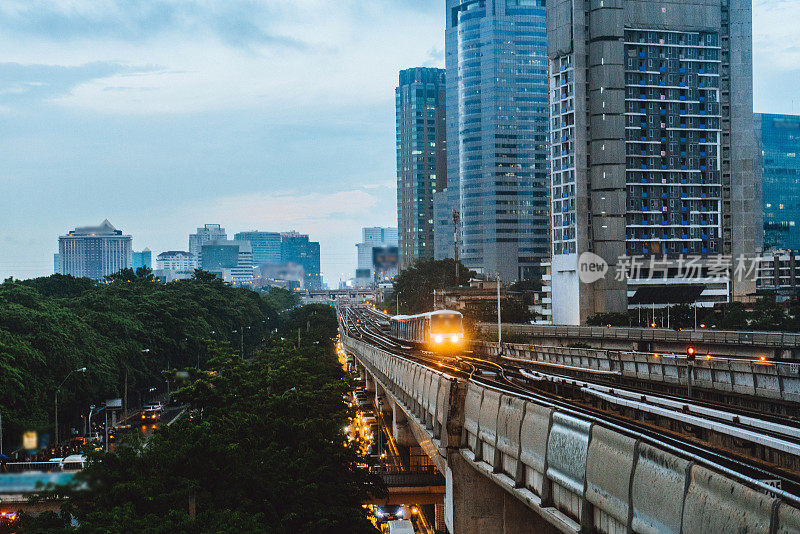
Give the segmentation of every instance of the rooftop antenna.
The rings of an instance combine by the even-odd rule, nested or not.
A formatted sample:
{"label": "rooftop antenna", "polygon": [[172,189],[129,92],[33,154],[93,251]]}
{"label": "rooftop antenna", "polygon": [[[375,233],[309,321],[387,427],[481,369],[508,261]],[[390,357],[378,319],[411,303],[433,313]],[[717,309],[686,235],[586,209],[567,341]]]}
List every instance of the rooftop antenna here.
{"label": "rooftop antenna", "polygon": [[458,235],[458,227],[460,220],[460,212],[457,210],[453,210],[452,216],[454,231],[454,257],[455,263],[456,285],[460,285],[459,282],[460,269],[459,268],[459,258]]}

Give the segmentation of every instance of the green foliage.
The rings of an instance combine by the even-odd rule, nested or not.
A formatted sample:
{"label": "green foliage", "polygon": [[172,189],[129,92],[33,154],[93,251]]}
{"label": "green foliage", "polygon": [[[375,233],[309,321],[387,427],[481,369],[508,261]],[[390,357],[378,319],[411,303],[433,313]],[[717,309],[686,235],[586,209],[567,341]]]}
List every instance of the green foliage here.
{"label": "green foliage", "polygon": [[263,298],[275,309],[282,312],[297,307],[300,303],[300,298],[295,292],[282,288],[276,287],[272,287],[263,291],[262,294]]}
{"label": "green foliage", "polygon": [[458,277],[456,277],[456,263],[452,258],[444,260],[420,260],[399,273],[394,282],[392,296],[387,299],[386,305],[393,314],[399,296],[399,312],[405,314],[413,314],[431,311],[433,307],[433,291],[453,287],[467,285],[470,279],[475,276],[475,272],[468,269],[458,262]]}
{"label": "green foliage", "polygon": [[[501,299],[501,316],[503,323],[509,323],[526,324],[532,319],[532,315],[527,307],[521,299],[507,297]],[[497,305],[496,301],[485,301],[470,307],[465,311],[465,315],[477,322],[482,322],[497,323]]]}
{"label": "green foliage", "polygon": [[[69,497],[61,515],[75,517],[81,525],[74,530],[64,521],[54,529],[52,516],[45,517],[50,532],[103,533],[107,532],[198,533],[270,532],[313,533],[321,532],[374,533],[360,504],[368,490],[379,491],[357,465],[362,460],[355,445],[347,445],[343,429],[352,415],[342,399],[349,387],[346,376],[336,358],[333,340],[337,327],[335,312],[330,306],[304,306],[290,312],[281,328],[291,329],[312,319],[319,325],[304,331],[300,346],[275,338],[244,363],[225,343],[211,345],[207,370],[187,369],[189,380],[175,396],[189,407],[187,414],[172,425],[160,428],[146,441],[137,435],[120,444],[114,453],[90,452],[90,463],[73,486],[54,490],[53,494]],[[26,517],[30,531],[35,532],[41,525]]]}
{"label": "green foliage", "polygon": [[87,373],[73,373],[59,394],[59,419],[62,424],[62,437],[70,426],[79,426],[79,416],[91,405],[122,395],[127,374],[129,402],[136,403],[137,392],[149,387],[163,385],[161,370],[168,368],[205,364],[208,340],[229,341],[232,337],[237,346],[241,340],[233,331],[245,324],[245,349],[252,350],[278,323],[278,313],[271,303],[252,291],[232,287],[199,271],[195,278],[163,285],[155,281],[148,269],[132,270],[122,271],[102,283],[60,275],[24,281],[8,280],[0,285],[0,412],[3,418],[4,451],[10,451],[19,445],[22,431],[35,429],[52,435],[54,419],[54,391],[70,372],[85,365]]}

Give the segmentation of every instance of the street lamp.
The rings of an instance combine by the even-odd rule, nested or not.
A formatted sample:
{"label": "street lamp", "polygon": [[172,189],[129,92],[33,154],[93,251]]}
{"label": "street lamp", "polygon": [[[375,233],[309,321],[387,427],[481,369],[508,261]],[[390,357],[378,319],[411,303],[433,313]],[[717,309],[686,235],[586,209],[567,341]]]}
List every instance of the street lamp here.
{"label": "street lamp", "polygon": [[240,348],[240,352],[241,360],[244,361],[244,330],[246,329],[250,330],[252,326],[246,326],[248,327],[241,326],[239,330],[233,330],[232,333],[240,333],[240,344],[241,342]]}
{"label": "street lamp", "polygon": [[76,372],[80,372],[85,373],[87,369],[86,367],[81,367],[83,368],[76,369],[72,371],[68,374],[57,388],[55,392],[55,438],[54,445],[57,447],[59,443],[59,435],[58,412],[58,395],[61,388],[69,377]]}

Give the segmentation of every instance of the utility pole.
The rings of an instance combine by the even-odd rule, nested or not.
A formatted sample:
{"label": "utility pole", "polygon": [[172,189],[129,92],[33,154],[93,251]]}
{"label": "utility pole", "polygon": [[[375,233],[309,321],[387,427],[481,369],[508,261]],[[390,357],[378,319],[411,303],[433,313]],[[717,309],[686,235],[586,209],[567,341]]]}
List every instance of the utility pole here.
{"label": "utility pole", "polygon": [[86,373],[86,366],[81,368],[70,371],[61,383],[56,389],[55,394],[55,437],[54,446],[57,447],[59,443],[59,435],[58,412],[58,395],[61,388],[67,380],[73,373],[78,372]]}
{"label": "utility pole", "polygon": [[454,227],[454,257],[455,263],[456,285],[460,285],[459,282],[460,271],[459,266],[459,257],[458,234],[458,228],[460,221],[461,216],[459,210],[454,210],[452,214],[452,218]]}
{"label": "utility pole", "polygon": [[501,308],[501,304],[500,281],[499,272],[497,275],[497,310],[498,332],[498,344],[502,354],[502,331]]}
{"label": "utility pole", "polygon": [[127,417],[128,409],[128,370],[126,366],[125,373],[124,387],[123,406],[123,417]]}

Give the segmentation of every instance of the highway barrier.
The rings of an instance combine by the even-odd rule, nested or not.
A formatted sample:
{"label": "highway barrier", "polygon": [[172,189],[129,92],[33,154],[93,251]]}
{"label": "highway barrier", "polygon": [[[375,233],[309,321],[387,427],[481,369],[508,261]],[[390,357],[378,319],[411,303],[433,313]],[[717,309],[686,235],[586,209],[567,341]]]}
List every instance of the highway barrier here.
{"label": "highway barrier", "polygon": [[[613,350],[503,343],[503,356],[508,359],[568,371],[579,371],[598,376],[617,376],[640,380],[685,386],[689,369],[687,357],[669,354],[629,352]],[[725,393],[732,393],[770,400],[780,400],[789,403],[800,403],[800,363],[734,359],[707,357],[701,355],[692,363],[692,381],[694,387]],[[473,342],[472,347],[478,353],[497,357],[500,352],[497,343]]]}

